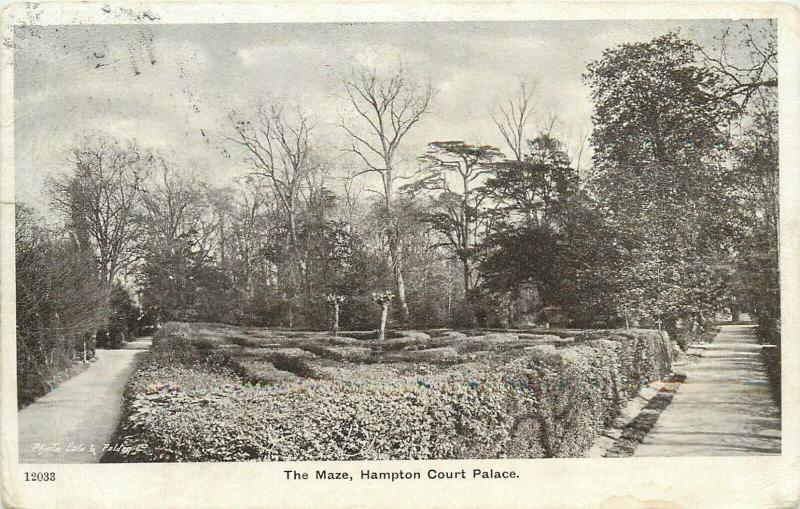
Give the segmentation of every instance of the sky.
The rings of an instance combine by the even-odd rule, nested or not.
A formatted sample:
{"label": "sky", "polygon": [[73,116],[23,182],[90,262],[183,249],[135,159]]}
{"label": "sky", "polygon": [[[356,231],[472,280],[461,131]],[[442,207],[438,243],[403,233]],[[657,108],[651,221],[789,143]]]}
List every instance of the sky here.
{"label": "sky", "polygon": [[[223,139],[231,134],[229,113],[246,114],[257,102],[299,105],[313,118],[315,143],[324,154],[336,155],[347,139],[335,124],[348,114],[339,79],[355,65],[387,69],[402,63],[416,81],[430,82],[436,92],[428,115],[406,136],[401,157],[410,166],[430,141],[450,139],[505,146],[491,119],[491,111],[516,91],[520,78],[536,83],[535,102],[539,124],[554,113],[559,119],[556,130],[576,154],[580,139],[591,132],[591,100],[581,77],[588,62],[601,56],[603,50],[627,42],[646,41],[673,29],[707,47],[729,25],[739,23],[725,20],[635,21],[617,21],[241,24],[163,25],[93,25],[49,26],[18,32],[14,40],[16,198],[45,211],[47,202],[43,184],[47,176],[69,169],[69,150],[87,133],[137,140],[138,144],[158,151],[177,166],[202,173],[211,183],[224,185],[247,171],[238,149]],[[586,150],[581,165],[588,164]]]}

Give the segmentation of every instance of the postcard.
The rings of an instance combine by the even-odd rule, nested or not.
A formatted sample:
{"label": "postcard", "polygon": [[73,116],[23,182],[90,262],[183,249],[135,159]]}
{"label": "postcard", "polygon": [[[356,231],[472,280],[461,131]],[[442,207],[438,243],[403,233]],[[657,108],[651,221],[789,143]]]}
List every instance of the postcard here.
{"label": "postcard", "polygon": [[186,2],[18,2],[3,9],[2,83],[1,325],[3,506],[10,508],[531,508],[793,507],[800,499],[797,344],[799,96],[797,6],[764,2]]}

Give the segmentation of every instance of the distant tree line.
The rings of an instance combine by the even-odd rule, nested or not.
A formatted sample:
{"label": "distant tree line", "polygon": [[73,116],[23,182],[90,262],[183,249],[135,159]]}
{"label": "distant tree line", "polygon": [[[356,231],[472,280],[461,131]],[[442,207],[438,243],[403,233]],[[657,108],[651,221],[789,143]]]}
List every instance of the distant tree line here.
{"label": "distant tree line", "polygon": [[18,206],[17,251],[18,339],[32,353],[54,327],[82,335],[111,330],[138,312],[133,324],[159,320],[217,321],[244,325],[331,328],[334,305],[339,328],[376,328],[386,305],[377,306],[372,294],[392,294],[388,320],[398,327],[477,327],[556,323],[589,326],[643,325],[671,330],[700,328],[714,313],[731,306],[779,319],[778,265],[777,55],[773,27],[755,34],[750,28],[724,34],[716,48],[704,49],[672,32],[648,42],[616,46],[588,65],[584,78],[594,103],[591,168],[578,170],[583,143],[570,148],[553,128],[533,130],[535,88],[526,82],[485,120],[493,122],[507,146],[499,147],[460,140],[432,140],[414,163],[400,157],[406,135],[430,115],[437,94],[402,68],[387,73],[357,68],[340,80],[347,114],[337,124],[347,142],[337,150],[324,149],[311,116],[299,105],[262,103],[251,110],[231,112],[223,152],[247,166],[244,176],[230,186],[214,187],[191,171],[131,141],[89,136],[73,150],[70,169],[49,181],[53,206],[61,213],[62,227],[47,227],[26,207]]}

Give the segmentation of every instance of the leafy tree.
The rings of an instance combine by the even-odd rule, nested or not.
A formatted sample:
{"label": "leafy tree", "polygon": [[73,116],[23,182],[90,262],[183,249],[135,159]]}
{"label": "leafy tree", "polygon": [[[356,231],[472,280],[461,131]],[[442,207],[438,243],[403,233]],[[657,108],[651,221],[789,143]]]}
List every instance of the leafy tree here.
{"label": "leafy tree", "polygon": [[494,206],[490,230],[484,243],[484,256],[480,266],[487,290],[495,292],[510,291],[515,294],[525,287],[533,287],[542,306],[567,304],[570,292],[564,285],[575,276],[567,257],[566,218],[577,189],[578,178],[560,141],[548,135],[542,135],[526,143],[528,148],[523,161],[509,160],[495,164],[493,171],[480,190]]}
{"label": "leafy tree", "polygon": [[[204,320],[211,321],[230,320],[237,301],[233,296],[231,277],[237,274],[225,271],[226,245],[223,214],[218,213],[216,194],[226,195],[225,191],[209,189],[191,174],[182,174],[164,160],[159,160],[154,177],[141,192],[144,211],[142,221],[147,227],[142,250],[143,262],[138,275],[138,281],[145,310],[163,320]],[[225,206],[230,209],[230,200]]]}
{"label": "leafy tree", "polygon": [[[629,288],[622,285],[621,276],[626,270],[616,232],[605,215],[601,213],[596,199],[582,189],[574,195],[567,206],[565,222],[562,237],[567,240],[563,253],[565,277],[561,290],[564,299],[563,304],[568,303],[570,315],[579,326],[589,327],[597,324],[606,326],[614,324],[614,318],[619,312],[625,319],[627,310],[635,299],[636,288]],[[634,292],[634,296],[627,293]]]}
{"label": "leafy tree", "polygon": [[570,162],[562,143],[549,135],[543,134],[528,142],[528,150],[523,161],[505,161],[495,164],[491,177],[485,183],[481,191],[498,204],[497,211],[507,222],[526,222],[550,229],[558,229],[563,216],[564,206],[569,197],[577,189],[578,177]]}
{"label": "leafy tree", "polygon": [[186,297],[177,293],[183,291],[183,286],[176,286],[177,279],[190,272],[189,266],[191,257],[187,245],[192,244],[195,251],[200,251],[201,223],[206,201],[202,191],[202,186],[194,175],[185,174],[162,158],[158,158],[151,177],[140,190],[140,198],[142,207],[141,220],[144,235],[140,250],[144,263],[140,269],[139,280],[146,310],[154,313],[161,319],[175,319],[186,316],[185,301]]}
{"label": "leafy tree", "polygon": [[345,223],[337,219],[334,214],[337,197],[325,185],[309,186],[312,191],[307,195],[301,230],[304,248],[308,262],[308,272],[311,278],[311,290],[315,304],[305,309],[306,317],[310,324],[321,327],[328,322],[324,306],[315,305],[328,295],[351,295],[351,279],[356,277],[352,272],[354,252],[359,241]]}
{"label": "leafy tree", "polygon": [[625,296],[618,296],[618,312],[627,314],[629,305],[639,317],[651,319],[672,329],[677,319],[689,315],[697,316],[718,307],[724,296],[725,261],[731,239],[724,234],[732,227],[718,211],[727,209],[725,173],[722,169],[723,150],[728,147],[727,127],[736,111],[735,103],[724,98],[724,83],[718,73],[702,64],[697,45],[671,32],[645,43],[625,44],[605,51],[600,59],[590,63],[584,78],[591,88],[594,102],[592,145],[597,176],[594,187],[601,209],[616,232],[624,262],[616,268],[616,276]]}
{"label": "leafy tree", "polygon": [[[142,220],[141,191],[157,160],[152,153],[139,147],[134,142],[125,142],[101,136],[86,137],[81,144],[72,150],[71,169],[49,180],[48,185],[51,201],[55,209],[60,212],[77,252],[92,255],[91,269],[102,288],[98,294],[109,300],[115,281],[132,273],[140,258],[144,226]],[[102,341],[106,339],[111,324],[106,323],[97,330],[97,338]],[[112,305],[107,299],[102,306],[104,319],[108,320]]]}
{"label": "leafy tree", "polygon": [[212,218],[209,222],[217,230],[214,253],[216,266],[226,275],[231,286],[230,292],[223,292],[229,299],[230,313],[227,319],[249,325],[274,325],[284,323],[285,316],[276,316],[288,311],[285,307],[285,286],[290,283],[296,288],[295,282],[283,277],[292,263],[285,255],[286,236],[281,213],[277,210],[268,193],[256,182],[247,180],[240,185],[215,190],[207,195]]}

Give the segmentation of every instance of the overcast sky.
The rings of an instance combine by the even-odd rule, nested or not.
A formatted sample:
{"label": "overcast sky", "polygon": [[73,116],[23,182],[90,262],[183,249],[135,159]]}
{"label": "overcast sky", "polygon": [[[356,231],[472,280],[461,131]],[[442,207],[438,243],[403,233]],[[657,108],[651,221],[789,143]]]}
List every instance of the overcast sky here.
{"label": "overcast sky", "polygon": [[419,81],[429,80],[436,90],[431,112],[407,138],[404,153],[408,161],[423,152],[427,141],[453,139],[502,145],[490,118],[491,109],[515,90],[520,77],[536,81],[538,111],[545,115],[555,112],[562,121],[558,131],[573,144],[591,129],[591,104],[581,76],[590,60],[598,58],[603,50],[621,43],[648,40],[672,29],[707,46],[731,21],[626,21],[614,22],[504,22],[337,24],[116,25],[50,26],[17,37],[15,55],[16,198],[40,207],[46,203],[42,184],[46,175],[67,168],[68,150],[82,134],[100,132],[123,138],[136,138],[140,144],[157,149],[178,164],[206,171],[209,180],[221,185],[245,171],[239,156],[223,157],[220,140],[229,133],[227,116],[232,109],[244,111],[258,100],[299,103],[315,120],[318,145],[333,153],[343,134],[333,126],[344,107],[338,77],[355,65],[378,65],[401,61]]}

